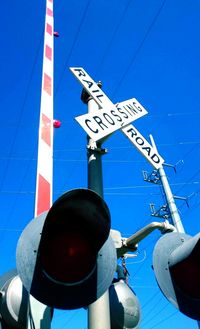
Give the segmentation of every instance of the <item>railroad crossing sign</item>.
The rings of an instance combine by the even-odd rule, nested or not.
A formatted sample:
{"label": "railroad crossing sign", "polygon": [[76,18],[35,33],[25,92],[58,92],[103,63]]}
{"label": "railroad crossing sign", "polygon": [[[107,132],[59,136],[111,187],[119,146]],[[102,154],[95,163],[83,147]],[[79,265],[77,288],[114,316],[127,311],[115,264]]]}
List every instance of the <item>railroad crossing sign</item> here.
{"label": "railroad crossing sign", "polygon": [[163,165],[164,160],[158,153],[156,149],[150,144],[148,142],[130,122],[131,122],[139,118],[148,113],[144,107],[134,98],[119,103],[115,105],[99,87],[83,68],[79,67],[70,67],[71,71],[91,97],[95,100],[101,110],[95,110],[89,113],[79,116],[75,118],[90,137],[95,141],[97,141],[109,135],[113,132],[120,129],[131,142],[136,147],[155,169],[159,169]]}
{"label": "railroad crossing sign", "polygon": [[97,141],[109,135],[115,131],[118,130],[144,115],[148,113],[137,100],[134,98],[129,100],[119,103],[115,106],[114,104],[108,107],[104,107],[100,110],[95,110],[89,113],[79,116],[75,118],[82,127],[93,140]]}

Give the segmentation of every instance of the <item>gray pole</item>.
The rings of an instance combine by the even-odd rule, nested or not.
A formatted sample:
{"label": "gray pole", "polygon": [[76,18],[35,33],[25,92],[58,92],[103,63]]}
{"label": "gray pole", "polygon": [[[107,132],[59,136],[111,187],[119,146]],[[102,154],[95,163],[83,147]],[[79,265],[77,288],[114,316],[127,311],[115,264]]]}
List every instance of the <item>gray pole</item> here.
{"label": "gray pole", "polygon": [[[172,218],[173,224],[176,228],[178,232],[183,233],[185,233],[184,226],[183,228],[182,222],[177,209],[173,195],[171,191],[170,185],[169,185],[167,177],[163,168],[163,165],[162,167],[158,169],[160,176],[162,184],[167,201],[170,211],[170,213]],[[157,150],[157,148],[152,135],[150,135],[150,138],[152,146]],[[200,321],[197,321],[198,328],[200,328]]]}
{"label": "gray pole", "polygon": [[[88,150],[87,154],[88,158],[88,188],[95,191],[97,193],[103,198],[103,191],[102,168],[102,164],[101,157],[104,153],[101,147],[101,143],[95,143],[92,139],[88,137],[88,147],[87,145]],[[88,329],[110,329],[110,313],[109,298],[109,294],[107,290],[97,301],[93,303],[88,306]],[[94,100],[83,90],[81,98],[84,103],[88,104],[88,112],[91,112],[98,108],[98,106]]]}
{"label": "gray pole", "polygon": [[[182,233],[186,232],[185,231],[183,227],[181,219],[176,205],[175,202],[167,177],[164,170],[163,166],[161,166],[158,170],[162,184],[166,198],[167,202],[170,212],[172,219],[173,224],[176,228],[178,232]],[[150,138],[152,146],[157,150],[157,148],[152,135],[150,135]]]}
{"label": "gray pole", "polygon": [[28,316],[27,327],[27,329],[49,329],[51,328],[51,324],[52,312],[51,308],[50,308],[36,300],[35,298],[30,295],[29,296]]}

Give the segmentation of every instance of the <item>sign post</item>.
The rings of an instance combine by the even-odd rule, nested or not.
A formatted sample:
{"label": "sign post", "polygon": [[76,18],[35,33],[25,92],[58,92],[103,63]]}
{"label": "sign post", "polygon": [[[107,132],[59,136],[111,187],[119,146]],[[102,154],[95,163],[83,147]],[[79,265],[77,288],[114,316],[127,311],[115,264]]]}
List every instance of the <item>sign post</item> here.
{"label": "sign post", "polygon": [[[103,198],[103,189],[102,168],[102,163],[101,159],[103,152],[101,148],[101,142],[97,142],[93,141],[89,136],[88,138],[88,143],[87,147],[88,151],[87,153],[88,161],[88,188],[95,191],[97,193]],[[110,329],[110,315],[109,296],[108,289],[98,300],[88,306],[88,329]],[[88,111],[89,115],[92,115],[97,107],[97,105],[93,99],[86,93],[84,93],[84,98],[82,97],[83,102],[88,105]]]}

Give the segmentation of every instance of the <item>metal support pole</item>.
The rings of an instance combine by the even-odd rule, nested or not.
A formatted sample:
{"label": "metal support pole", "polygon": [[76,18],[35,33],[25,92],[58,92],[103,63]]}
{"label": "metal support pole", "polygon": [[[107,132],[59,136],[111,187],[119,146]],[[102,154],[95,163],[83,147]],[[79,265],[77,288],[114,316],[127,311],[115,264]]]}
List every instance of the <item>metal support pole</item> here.
{"label": "metal support pole", "polygon": [[52,309],[51,309],[45,305],[39,302],[34,298],[30,295],[29,299],[28,316],[27,329],[50,329],[51,327]]}
{"label": "metal support pole", "polygon": [[[175,202],[167,177],[164,170],[163,166],[161,166],[158,170],[162,184],[167,202],[170,212],[173,224],[176,228],[178,232],[182,233],[186,232],[185,231],[183,227],[181,219],[176,205]],[[150,135],[150,138],[152,146],[157,150],[157,148],[156,146],[152,135]]]}
{"label": "metal support pole", "polygon": [[[169,185],[167,177],[163,168],[163,165],[162,167],[158,169],[160,177],[164,191],[166,197],[170,212],[172,218],[173,224],[176,228],[178,232],[183,233],[185,233],[184,226],[183,228],[182,222],[177,209],[173,195],[171,191],[170,185]],[[154,140],[152,135],[150,135],[150,138],[152,146],[157,150]],[[200,328],[200,321],[197,321],[198,328]]]}
{"label": "metal support pole", "polygon": [[[102,164],[101,157],[104,152],[101,148],[101,143],[95,143],[92,139],[88,137],[88,144],[87,148],[88,150],[87,154],[88,158],[88,188],[95,191],[97,193],[103,198],[103,192],[102,169]],[[110,313],[109,298],[109,294],[107,290],[97,301],[88,306],[88,329],[110,329]],[[94,100],[83,90],[81,98],[84,103],[88,104],[88,112],[91,112],[98,108],[98,106]]]}

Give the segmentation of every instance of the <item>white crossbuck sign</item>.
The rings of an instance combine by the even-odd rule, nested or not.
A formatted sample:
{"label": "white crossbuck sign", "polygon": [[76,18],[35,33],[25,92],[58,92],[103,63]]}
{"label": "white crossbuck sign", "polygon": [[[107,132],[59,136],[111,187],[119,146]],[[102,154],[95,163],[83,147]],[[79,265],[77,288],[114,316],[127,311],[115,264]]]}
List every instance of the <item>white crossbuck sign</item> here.
{"label": "white crossbuck sign", "polygon": [[95,141],[101,140],[115,131],[120,129],[149,162],[155,169],[159,169],[163,165],[164,160],[158,153],[156,149],[148,142],[130,122],[131,122],[147,114],[148,113],[144,107],[134,98],[115,104],[114,105],[107,96],[87,73],[82,67],[70,67],[71,71],[82,85],[83,87],[98,105],[100,110],[95,110],[75,118],[90,137]]}

